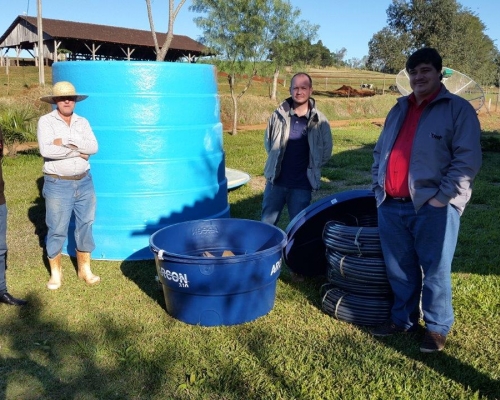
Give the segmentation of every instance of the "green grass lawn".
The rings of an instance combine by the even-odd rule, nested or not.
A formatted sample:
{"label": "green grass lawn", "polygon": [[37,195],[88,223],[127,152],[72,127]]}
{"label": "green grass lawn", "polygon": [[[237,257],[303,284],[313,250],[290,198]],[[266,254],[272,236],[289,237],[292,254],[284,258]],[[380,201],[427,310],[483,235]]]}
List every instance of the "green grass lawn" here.
{"label": "green grass lawn", "polygon": [[[472,200],[462,218],[460,237],[453,267],[454,303],[456,321],[444,351],[438,355],[419,353],[419,337],[412,335],[382,339],[374,339],[365,328],[337,320],[321,311],[320,289],[325,279],[319,276],[296,284],[285,265],[278,280],[275,305],[269,314],[251,322],[234,326],[204,327],[188,325],[166,314],[163,295],[155,281],[155,261],[93,261],[93,271],[102,277],[102,283],[90,288],[76,278],[73,259],[63,255],[64,286],[54,292],[45,289],[49,275],[43,255],[45,204],[41,195],[42,160],[36,149],[22,152],[15,157],[5,157],[3,163],[9,217],[8,222],[9,266],[7,277],[9,289],[14,295],[28,299],[29,305],[23,308],[0,306],[0,400],[21,399],[259,399],[287,400],[301,399],[500,399],[500,259],[498,222],[500,218],[500,144],[500,113],[481,113],[484,144],[493,151],[484,152],[484,164],[476,182]],[[315,96],[320,108],[330,120],[355,119],[346,126],[334,129],[334,154],[323,171],[321,188],[314,196],[314,200],[347,190],[369,187],[373,147],[381,128],[362,119],[384,117],[396,98],[390,94],[360,99],[331,98],[320,93]],[[265,160],[262,131],[241,131],[235,137],[225,133],[226,166],[243,170],[251,175],[250,182],[228,194],[232,217],[259,220],[264,184],[262,173]],[[37,88],[38,71],[33,67],[13,68],[8,76],[0,70],[0,110],[24,105],[46,113],[37,97],[50,91],[51,71],[46,69],[46,88]],[[277,104],[266,97],[269,91],[268,84],[255,84],[240,100],[239,124],[259,124],[264,122]],[[317,90],[334,89],[337,84],[378,79],[379,85],[392,77],[337,71],[312,70]],[[231,111],[223,79],[219,79],[222,120],[228,120]],[[285,211],[279,227],[285,229],[289,221]],[[282,86],[278,93],[280,100],[288,94]]]}
{"label": "green grass lawn", "polygon": [[[462,218],[462,226],[453,272],[455,323],[445,350],[437,355],[419,353],[419,338],[412,335],[382,339],[374,339],[365,328],[339,321],[321,311],[320,288],[325,280],[319,276],[298,284],[291,280],[288,269],[284,266],[278,282],[274,308],[269,314],[251,322],[234,326],[204,327],[188,325],[166,314],[163,296],[156,285],[154,261],[93,261],[93,270],[103,278],[99,286],[89,287],[77,279],[71,258],[63,256],[64,285],[57,291],[48,291],[45,286],[49,276],[43,256],[41,241],[44,234],[44,206],[40,191],[42,159],[35,150],[4,158],[3,164],[9,212],[8,229],[9,256],[8,283],[12,294],[29,299],[29,305],[23,308],[0,306],[0,399],[374,399],[500,399],[500,259],[498,222],[500,218],[500,153],[486,151],[471,203]],[[334,155],[324,171],[321,188],[315,199],[334,193],[355,188],[369,188],[371,152],[381,128],[374,125],[354,122],[348,126],[334,129]],[[265,158],[261,131],[247,131],[234,136],[225,134],[226,165],[249,172],[251,181],[228,194],[232,217],[259,219],[264,181],[262,171]],[[285,215],[281,224],[284,228],[288,221]]]}

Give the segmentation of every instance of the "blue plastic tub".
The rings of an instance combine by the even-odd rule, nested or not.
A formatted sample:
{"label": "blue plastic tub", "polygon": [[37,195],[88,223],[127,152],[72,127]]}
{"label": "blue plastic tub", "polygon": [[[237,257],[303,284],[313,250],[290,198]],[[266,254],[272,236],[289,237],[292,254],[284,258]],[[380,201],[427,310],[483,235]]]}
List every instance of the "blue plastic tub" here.
{"label": "blue plastic tub", "polygon": [[[157,272],[163,289],[167,312],[173,317],[189,324],[198,324],[204,326],[233,325],[251,321],[270,312],[274,306],[277,279],[281,271],[282,251],[287,242],[286,234],[277,227],[253,220],[223,218],[219,219],[188,221],[172,225],[159,230],[150,237],[150,248],[155,257]],[[235,256],[222,257],[223,251],[231,251]],[[208,251],[210,256],[202,255]]]}

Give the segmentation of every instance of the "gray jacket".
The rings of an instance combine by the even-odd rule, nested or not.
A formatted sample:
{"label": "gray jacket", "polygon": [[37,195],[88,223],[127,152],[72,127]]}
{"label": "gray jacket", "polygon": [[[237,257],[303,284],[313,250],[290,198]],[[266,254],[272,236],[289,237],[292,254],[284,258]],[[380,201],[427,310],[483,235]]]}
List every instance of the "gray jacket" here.
{"label": "gray jacket", "polygon": [[[416,212],[428,201],[434,197],[443,204],[452,204],[461,215],[471,196],[473,181],[481,166],[482,158],[480,140],[480,125],[475,110],[467,100],[450,93],[443,85],[438,95],[424,110],[419,120],[412,148],[409,169],[409,190]],[[391,150],[408,111],[408,96],[399,99],[386,118],[385,124],[374,150],[374,162],[372,166],[372,185],[378,207],[386,198],[385,187],[387,164]]]}
{"label": "gray jacket", "polygon": [[[329,122],[323,114],[315,108],[315,101],[311,97],[310,102],[310,115],[307,128],[307,134],[310,151],[309,154],[309,163],[307,173],[307,177],[314,191],[320,188],[321,171],[321,167],[327,163],[331,157],[333,146],[332,136]],[[273,113],[269,119],[264,138],[264,145],[268,156],[264,170],[264,175],[266,179],[273,183],[275,179],[280,173],[281,163],[287,144],[289,136],[291,122],[290,111],[293,99],[289,98],[282,103]]]}

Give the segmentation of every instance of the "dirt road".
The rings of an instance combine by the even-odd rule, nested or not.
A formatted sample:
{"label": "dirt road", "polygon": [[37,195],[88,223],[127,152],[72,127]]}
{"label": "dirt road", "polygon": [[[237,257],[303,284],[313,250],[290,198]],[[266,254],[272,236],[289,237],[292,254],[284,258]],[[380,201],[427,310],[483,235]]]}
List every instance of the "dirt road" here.
{"label": "dirt road", "polygon": [[[330,121],[330,125],[332,128],[346,126],[353,122],[357,122],[362,123],[367,122],[378,126],[382,126],[386,118],[373,118],[371,119],[360,119],[340,120]],[[266,130],[266,124],[257,124],[253,125],[238,125],[238,131],[259,130]],[[225,124],[223,129],[227,132],[231,130],[231,127]]]}

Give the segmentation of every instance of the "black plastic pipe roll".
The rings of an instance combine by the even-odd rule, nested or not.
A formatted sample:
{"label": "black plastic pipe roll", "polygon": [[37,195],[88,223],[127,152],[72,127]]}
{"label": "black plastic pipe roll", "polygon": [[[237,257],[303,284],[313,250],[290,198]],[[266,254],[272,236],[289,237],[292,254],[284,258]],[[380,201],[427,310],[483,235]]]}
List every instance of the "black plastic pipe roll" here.
{"label": "black plastic pipe roll", "polygon": [[384,322],[389,318],[392,305],[392,298],[385,296],[368,296],[347,292],[331,284],[326,284],[321,288],[322,300],[322,308],[325,313],[339,320],[360,325],[371,326],[380,324]]}

